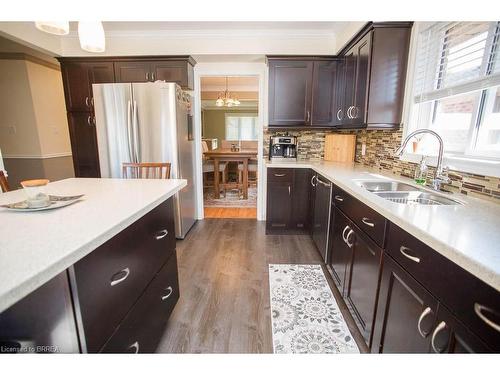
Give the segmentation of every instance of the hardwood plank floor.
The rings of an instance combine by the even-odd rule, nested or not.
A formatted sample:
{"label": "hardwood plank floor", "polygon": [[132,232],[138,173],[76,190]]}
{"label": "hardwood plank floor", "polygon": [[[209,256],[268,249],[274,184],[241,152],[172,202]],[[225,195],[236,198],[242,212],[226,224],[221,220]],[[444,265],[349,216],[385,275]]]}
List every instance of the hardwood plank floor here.
{"label": "hardwood plank floor", "polygon": [[257,218],[257,207],[204,207],[204,214],[205,218],[234,218],[253,219]]}
{"label": "hardwood plank floor", "polygon": [[[265,223],[253,220],[206,219],[198,222],[185,239],[177,242],[177,253],[179,268],[179,277],[181,296],[170,318],[164,335],[157,352],[170,353],[273,353],[272,340],[268,275],[268,263],[322,264],[322,260],[309,235],[265,235]],[[354,322],[346,317],[348,325],[358,345],[363,341],[359,331],[353,329]],[[338,292],[334,289],[335,296],[343,313],[347,309],[343,301],[339,301]],[[333,282],[325,270],[331,286]]]}

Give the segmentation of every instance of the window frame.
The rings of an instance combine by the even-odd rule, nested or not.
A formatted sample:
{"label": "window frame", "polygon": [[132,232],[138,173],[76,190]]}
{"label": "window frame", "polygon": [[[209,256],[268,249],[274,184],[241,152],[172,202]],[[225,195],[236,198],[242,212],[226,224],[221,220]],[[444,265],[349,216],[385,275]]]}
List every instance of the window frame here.
{"label": "window frame", "polygon": [[[497,86],[491,87],[479,90],[480,95],[474,104],[474,108],[472,112],[467,144],[463,154],[446,152],[443,158],[443,164],[453,170],[496,177],[500,177],[500,153],[495,153],[494,156],[487,156],[482,152],[475,149],[477,142],[480,129],[484,115],[484,109],[489,90]],[[435,22],[415,22],[413,27],[410,44],[406,82],[403,119],[403,140],[408,134],[417,129],[418,121],[417,110],[415,110],[414,97],[414,83],[416,71],[418,38],[421,31]],[[428,165],[437,166],[437,156],[427,155],[406,151],[400,156],[400,160],[416,163],[420,162],[423,156],[427,156]],[[433,114],[433,109],[429,108],[425,112],[427,128],[431,125],[431,118]],[[491,70],[492,59],[483,59],[481,69]],[[422,105],[427,105],[437,108],[437,100],[445,99],[446,97],[419,104]],[[496,53],[500,53],[500,42],[491,44],[492,48],[496,48]],[[500,22],[495,23],[490,26],[500,31]],[[491,50],[485,50],[484,54],[488,53],[491,57]],[[442,65],[438,73],[440,75],[442,70],[446,68]],[[439,51],[442,60],[442,46]]]}
{"label": "window frame", "polygon": [[[255,131],[256,136],[256,139],[251,139],[253,140],[257,140],[258,136],[258,115],[257,113],[237,112],[226,112],[224,118],[224,123],[225,129],[226,139],[229,140],[227,136],[228,132],[228,121],[227,121],[229,117],[239,117],[237,118],[245,117],[249,117],[254,118],[254,125],[256,132]],[[238,134],[239,138],[240,138],[241,135],[240,128]],[[231,140],[234,141],[241,141],[241,139],[237,139],[238,140]]]}

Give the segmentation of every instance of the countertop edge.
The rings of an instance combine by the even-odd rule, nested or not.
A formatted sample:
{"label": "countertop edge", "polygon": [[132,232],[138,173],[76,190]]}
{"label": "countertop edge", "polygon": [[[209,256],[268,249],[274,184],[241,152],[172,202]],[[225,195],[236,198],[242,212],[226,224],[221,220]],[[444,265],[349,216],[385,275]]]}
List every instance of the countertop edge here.
{"label": "countertop edge", "polygon": [[[387,219],[407,232],[428,246],[460,267],[498,291],[500,291],[500,281],[495,279],[493,275],[495,271],[486,267],[473,258],[466,256],[456,249],[447,244],[429,236],[419,228],[394,215],[383,207],[359,194],[348,185],[343,183],[342,181],[331,176],[323,170],[320,166],[304,161],[295,163],[281,163],[277,164],[265,163],[265,168],[309,168],[318,173],[322,174],[338,186],[366,205],[378,212]],[[398,175],[392,178],[399,180]]]}
{"label": "countertop edge", "polygon": [[135,222],[140,218],[174,195],[187,185],[187,180],[181,180],[176,187],[162,195],[132,215],[126,218],[94,239],[82,246],[73,250],[69,256],[64,257],[48,268],[32,275],[31,277],[4,294],[0,296],[0,313],[6,310],[59,274],[93,251],[98,247],[110,239]]}

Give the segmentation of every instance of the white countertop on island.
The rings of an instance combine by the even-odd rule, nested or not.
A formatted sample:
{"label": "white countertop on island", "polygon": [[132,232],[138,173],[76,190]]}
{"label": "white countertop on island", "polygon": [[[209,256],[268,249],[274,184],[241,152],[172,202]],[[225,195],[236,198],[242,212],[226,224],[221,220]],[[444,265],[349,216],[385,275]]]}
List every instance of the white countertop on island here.
{"label": "white countertop on island", "polygon": [[[500,292],[500,205],[494,203],[460,194],[450,195],[454,199],[460,201],[463,205],[423,205],[419,206],[399,204],[383,199],[356,184],[358,180],[392,179],[415,185],[411,179],[381,172],[375,169],[356,163],[341,163],[318,161],[299,160],[295,162],[285,161],[271,161],[266,163],[267,168],[310,168],[319,173],[339,187],[379,213],[438,252],[492,287]],[[449,193],[443,196],[450,197]]]}
{"label": "white countertop on island", "polygon": [[[187,180],[173,179],[166,180],[154,179],[120,179],[73,178],[50,183],[47,188],[47,193],[54,195],[72,195],[85,194],[82,200],[69,206],[58,209],[34,212],[16,212],[0,207],[0,312],[6,309],[85,256],[183,188],[187,184]],[[11,203],[25,199],[25,193],[21,190],[0,194],[0,204]]]}

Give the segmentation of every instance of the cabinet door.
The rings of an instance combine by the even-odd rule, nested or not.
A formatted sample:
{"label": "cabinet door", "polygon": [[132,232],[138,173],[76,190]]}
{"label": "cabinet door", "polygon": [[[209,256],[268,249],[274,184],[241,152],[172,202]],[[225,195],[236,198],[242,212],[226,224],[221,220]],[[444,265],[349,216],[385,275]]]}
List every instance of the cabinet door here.
{"label": "cabinet door", "polygon": [[383,259],[382,273],[371,351],[375,353],[428,353],[430,349],[430,341],[432,329],[434,329],[438,302],[432,295],[389,257],[384,254]]}
{"label": "cabinet door", "polygon": [[68,112],[68,119],[74,168],[76,177],[100,177],[100,172],[96,133],[92,115],[92,112]]}
{"label": "cabinet door", "polygon": [[311,187],[311,179],[312,175],[309,169],[300,169],[298,168],[294,170],[294,174],[292,190],[292,208],[290,224],[290,228],[303,229],[309,229],[309,204]]}
{"label": "cabinet door", "polygon": [[346,59],[343,57],[337,60],[336,75],[334,83],[333,103],[333,125],[338,126],[342,125],[345,121],[346,115],[344,101],[345,103],[346,77],[346,65],[347,67]]}
{"label": "cabinet door", "polygon": [[114,62],[115,76],[115,82],[119,83],[134,82],[146,82],[151,81],[151,66],[150,62],[142,61],[132,61],[128,62]]}
{"label": "cabinet door", "polygon": [[327,261],[328,239],[329,233],[331,202],[332,183],[327,180],[318,175],[317,175],[315,179],[316,188],[315,197],[313,221],[312,236],[313,241],[314,241],[319,252],[325,262]]}
{"label": "cabinet door", "polygon": [[467,329],[465,325],[455,318],[451,312],[440,303],[438,310],[437,318],[435,327],[431,335],[431,348],[434,353],[487,353],[491,351],[483,341],[482,341]]}
{"label": "cabinet door", "polygon": [[163,80],[167,82],[174,82],[178,84],[182,87],[188,87],[188,77],[187,62],[179,61],[153,61],[151,64],[151,80],[154,81],[159,80]]}
{"label": "cabinet door", "polygon": [[311,107],[312,85],[313,61],[295,61],[279,60],[277,61],[270,61],[269,66],[269,125],[274,126],[298,126],[311,124]]}
{"label": "cabinet door", "polygon": [[352,126],[361,127],[366,124],[367,96],[369,75],[370,61],[371,33],[369,33],[357,43],[354,49],[356,65],[356,74],[354,96],[354,107],[351,112],[352,122]]}
{"label": "cabinet door", "polygon": [[313,83],[312,104],[312,125],[319,126],[330,126],[334,125],[334,115],[333,113],[335,85],[337,68],[337,61],[316,61],[314,64]]}
{"label": "cabinet door", "polygon": [[[114,66],[112,62],[97,62],[93,63],[88,63],[87,66],[89,81],[91,97],[93,98],[92,89],[92,84],[110,83],[114,83]],[[91,105],[93,102],[91,99]]]}
{"label": "cabinet door", "polygon": [[344,61],[345,65],[344,70],[344,82],[343,109],[342,111],[344,115],[342,120],[340,126],[341,127],[349,128],[352,124],[353,118],[352,113],[354,106],[354,101],[356,73],[357,59],[354,48],[350,49],[344,57]]}
{"label": "cabinet door", "polygon": [[91,107],[91,103],[90,101],[91,97],[89,79],[87,65],[84,63],[63,63],[61,66],[65,92],[66,106],[68,111],[89,111]]}
{"label": "cabinet door", "polygon": [[291,211],[291,205],[292,201],[291,196],[291,188],[292,190],[291,182],[269,182],[267,188],[267,196],[266,229],[286,229],[289,227]]}
{"label": "cabinet door", "polygon": [[343,294],[345,290],[345,285],[348,278],[349,265],[351,264],[352,256],[353,252],[346,241],[346,237],[352,228],[350,222],[341,212],[341,211],[335,208],[333,211],[332,218],[333,222],[330,237],[330,254],[328,259],[328,263],[332,270],[335,278],[340,287],[341,294]]}
{"label": "cabinet door", "polygon": [[346,288],[345,297],[346,301],[350,304],[355,313],[355,320],[368,346],[370,346],[374,316],[375,312],[381,263],[382,250],[373,242],[358,228],[351,224],[352,228],[345,236],[347,245],[353,250],[352,260],[349,271],[349,281]]}

